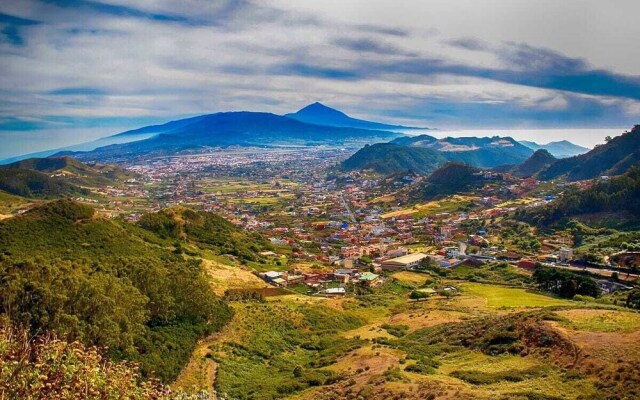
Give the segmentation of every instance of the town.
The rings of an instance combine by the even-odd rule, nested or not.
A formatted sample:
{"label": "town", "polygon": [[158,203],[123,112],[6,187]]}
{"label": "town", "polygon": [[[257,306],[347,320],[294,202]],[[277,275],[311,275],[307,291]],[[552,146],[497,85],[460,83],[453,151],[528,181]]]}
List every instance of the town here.
{"label": "town", "polygon": [[270,241],[272,248],[259,253],[264,263],[252,266],[265,283],[309,295],[340,296],[353,293],[356,287],[376,288],[392,271],[424,269],[429,265],[450,269],[459,265],[477,266],[498,261],[510,263],[526,272],[532,272],[537,264],[577,271],[586,270],[603,278],[599,282],[605,292],[629,288],[624,282],[613,284],[609,280],[613,276],[626,280],[636,279],[638,272],[627,267],[625,261],[637,253],[620,251],[605,255],[600,263],[594,263],[588,254],[574,253],[572,234],[539,235],[506,217],[520,209],[538,207],[552,201],[569,185],[582,188],[592,185],[593,181],[563,182],[541,182],[533,178],[517,178],[507,173],[501,174],[488,170],[479,172],[485,183],[477,192],[452,195],[441,200],[408,204],[400,195],[421,182],[423,177],[412,172],[391,176],[382,176],[364,171],[341,172],[337,166],[350,153],[344,149],[322,148],[288,148],[268,149],[244,148],[211,148],[199,152],[140,160],[113,159],[137,175],[122,187],[103,187],[94,198],[79,198],[80,201],[99,203],[101,212],[108,217],[120,216],[135,221],[143,213],[173,206],[188,206],[220,214],[247,231],[258,232]]}

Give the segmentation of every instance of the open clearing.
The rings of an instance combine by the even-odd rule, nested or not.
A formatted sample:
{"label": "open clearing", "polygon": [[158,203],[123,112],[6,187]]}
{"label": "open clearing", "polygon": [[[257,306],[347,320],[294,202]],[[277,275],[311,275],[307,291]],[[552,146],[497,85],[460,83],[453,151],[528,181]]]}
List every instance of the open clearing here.
{"label": "open clearing", "polygon": [[218,295],[223,295],[227,289],[240,289],[263,288],[268,286],[265,282],[248,270],[235,266],[226,265],[210,260],[203,260],[205,270],[209,273],[214,291]]}
{"label": "open clearing", "polygon": [[533,292],[525,289],[505,287],[501,286],[475,283],[465,283],[459,286],[465,292],[477,296],[483,297],[486,301],[489,307],[546,307],[551,306],[576,305],[570,301],[561,299],[547,295]]}
{"label": "open clearing", "polygon": [[418,285],[422,285],[433,280],[430,275],[415,272],[407,271],[401,271],[393,274],[391,276],[396,279],[401,280],[399,281]]}

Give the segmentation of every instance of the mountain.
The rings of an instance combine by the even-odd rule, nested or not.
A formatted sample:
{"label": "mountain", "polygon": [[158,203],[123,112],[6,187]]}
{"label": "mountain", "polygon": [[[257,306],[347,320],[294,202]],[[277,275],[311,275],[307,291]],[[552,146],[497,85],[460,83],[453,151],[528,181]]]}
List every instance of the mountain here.
{"label": "mountain", "polygon": [[17,169],[24,170],[29,170],[48,174],[49,177],[63,179],[67,182],[77,185],[95,187],[103,185],[113,185],[135,177],[137,175],[114,165],[96,163],[89,165],[81,162],[69,156],[62,156],[60,157],[36,158],[31,158],[0,166],[0,170],[8,171]]}
{"label": "mountain", "polygon": [[15,168],[9,169],[0,169],[0,191],[23,197],[32,198],[48,198],[87,195],[89,191],[69,182],[61,177],[52,177],[48,174],[28,169]]}
{"label": "mountain", "polygon": [[341,166],[343,170],[347,171],[369,169],[382,174],[387,175],[401,171],[413,171],[422,174],[428,174],[447,161],[439,152],[426,148],[403,146],[392,143],[379,143],[372,145],[367,145],[361,149],[348,159],[343,162]]}
{"label": "mountain", "polygon": [[557,160],[549,151],[543,149],[539,149],[530,157],[526,161],[519,165],[514,167],[511,172],[515,175],[521,177],[528,177],[533,176],[548,167],[552,164]]}
{"label": "mountain", "polygon": [[357,119],[353,118],[338,110],[326,106],[316,101],[315,103],[308,105],[294,113],[285,114],[286,117],[302,122],[312,124],[325,126],[344,127],[374,130],[390,130],[429,129],[427,128],[420,128],[397,125],[393,125]]}
{"label": "mountain", "polygon": [[143,140],[103,147],[86,153],[69,153],[87,159],[142,154],[154,151],[161,152],[169,152],[206,146],[248,145],[253,146],[288,145],[317,145],[324,144],[339,145],[387,140],[400,136],[400,134],[388,131],[313,125],[275,114],[243,111],[244,112],[228,112],[206,115],[178,121],[173,121],[165,125],[143,128],[160,132],[156,136]]}
{"label": "mountain", "polygon": [[605,175],[619,175],[624,173],[632,166],[640,162],[640,125],[635,125],[632,130],[621,135],[613,138],[606,143],[598,146],[584,154],[568,158],[559,159],[539,173],[539,178],[545,180],[549,180],[565,176],[567,180],[574,181],[593,178]]}
{"label": "mountain", "polygon": [[393,141],[394,143],[417,147],[424,147],[440,151],[448,160],[463,162],[470,165],[481,168],[490,168],[506,164],[518,164],[526,160],[534,151],[522,145],[510,137],[485,137],[481,138],[471,137],[448,137],[441,139],[437,139],[427,135],[421,135],[419,136],[398,138]]}
{"label": "mountain", "polygon": [[519,141],[519,143],[533,150],[537,150],[541,149],[546,150],[552,155],[557,158],[565,158],[574,156],[582,154],[587,152],[590,150],[588,148],[576,145],[566,140],[551,142],[543,145],[534,142],[528,141]]}
{"label": "mountain", "polygon": [[418,200],[430,200],[454,194],[463,193],[482,186],[485,182],[480,170],[466,164],[458,162],[448,162],[429,175],[421,186],[410,191],[409,197]]}

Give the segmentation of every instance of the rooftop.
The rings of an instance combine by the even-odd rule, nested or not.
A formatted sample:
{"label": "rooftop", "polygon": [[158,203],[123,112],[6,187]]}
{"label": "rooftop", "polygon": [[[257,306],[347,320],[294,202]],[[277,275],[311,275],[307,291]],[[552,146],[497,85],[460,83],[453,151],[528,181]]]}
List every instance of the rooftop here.
{"label": "rooftop", "polygon": [[383,263],[409,264],[420,261],[421,260],[428,256],[427,255],[423,253],[417,252],[419,253],[414,253],[391,259],[384,261]]}

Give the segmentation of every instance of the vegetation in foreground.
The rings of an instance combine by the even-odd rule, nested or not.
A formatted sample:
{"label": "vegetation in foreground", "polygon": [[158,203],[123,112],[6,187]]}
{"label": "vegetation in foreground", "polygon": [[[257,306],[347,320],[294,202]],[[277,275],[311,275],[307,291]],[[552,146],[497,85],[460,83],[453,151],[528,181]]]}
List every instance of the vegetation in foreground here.
{"label": "vegetation in foreground", "polygon": [[231,318],[232,310],[213,293],[207,276],[198,258],[183,253],[182,246],[193,249],[191,237],[203,242],[211,241],[214,249],[217,241],[235,243],[229,237],[253,247],[255,242],[225,221],[218,230],[208,228],[206,236],[198,231],[198,226],[216,226],[218,219],[205,213],[196,214],[178,244],[174,237],[163,237],[124,221],[101,219],[91,207],[65,200],[45,204],[17,217],[0,222],[0,312],[8,316],[13,323],[28,326],[33,334],[55,331],[64,339],[107,348],[110,357],[140,362],[142,374],[155,376],[166,382],[173,380],[188,360],[198,338],[220,329]]}

